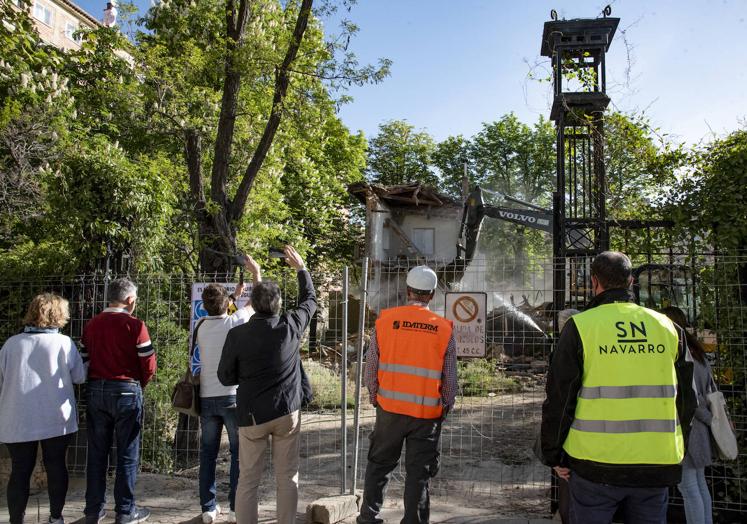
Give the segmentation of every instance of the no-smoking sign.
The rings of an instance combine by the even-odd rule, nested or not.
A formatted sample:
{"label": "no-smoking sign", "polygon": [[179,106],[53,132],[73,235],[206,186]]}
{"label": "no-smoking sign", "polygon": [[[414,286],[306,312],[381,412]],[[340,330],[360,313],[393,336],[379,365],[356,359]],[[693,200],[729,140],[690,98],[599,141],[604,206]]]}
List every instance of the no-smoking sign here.
{"label": "no-smoking sign", "polygon": [[462,296],[455,301],[452,307],[452,311],[455,319],[461,322],[469,323],[476,319],[479,313],[479,304],[470,296]]}
{"label": "no-smoking sign", "polygon": [[457,348],[457,355],[461,357],[484,357],[486,352],[486,337],[485,326],[487,302],[487,294],[480,292],[455,292],[445,294],[445,317],[453,322],[454,336]]}

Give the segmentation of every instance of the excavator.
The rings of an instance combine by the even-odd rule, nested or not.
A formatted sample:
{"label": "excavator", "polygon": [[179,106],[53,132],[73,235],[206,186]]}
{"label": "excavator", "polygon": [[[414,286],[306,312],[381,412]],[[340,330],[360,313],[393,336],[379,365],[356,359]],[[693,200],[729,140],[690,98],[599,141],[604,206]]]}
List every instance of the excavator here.
{"label": "excavator", "polygon": [[[465,200],[457,248],[458,258],[467,267],[476,253],[482,225],[485,217],[506,221],[539,230],[552,236],[553,230],[553,215],[552,211],[503,193],[491,191],[476,186]],[[694,273],[691,267],[680,264],[662,264],[648,263],[634,268],[633,275],[634,279],[633,290],[636,302],[649,308],[658,309],[669,306],[677,306],[685,312],[690,322],[694,324],[699,314]],[[549,339],[547,334],[552,331],[551,302],[533,308],[526,304],[518,309],[512,304],[506,304],[495,309],[493,322],[496,341],[502,345],[507,355],[512,356],[519,354],[533,355],[539,358],[547,348]],[[584,275],[569,275],[574,293],[582,295],[580,302],[589,294]],[[608,225],[631,228],[636,227],[635,221],[610,221]],[[503,205],[486,204],[486,196],[500,198]],[[698,333],[708,347],[710,340],[709,332]]]}

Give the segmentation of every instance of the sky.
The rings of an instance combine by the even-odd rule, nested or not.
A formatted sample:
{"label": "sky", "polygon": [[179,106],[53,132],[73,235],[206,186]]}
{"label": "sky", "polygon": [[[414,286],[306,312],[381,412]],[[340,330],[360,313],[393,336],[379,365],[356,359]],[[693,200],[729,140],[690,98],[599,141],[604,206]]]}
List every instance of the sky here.
{"label": "sky", "polygon": [[[745,125],[747,110],[747,0],[551,0],[359,0],[347,16],[360,27],[350,46],[362,63],[375,63],[382,57],[393,60],[391,75],[382,84],[352,88],[353,102],[343,106],[339,115],[349,128],[373,136],[382,122],[401,118],[441,140],[451,135],[473,136],[486,123],[512,111],[527,124],[549,114],[551,86],[528,78],[531,69],[538,77],[547,77],[548,59],[539,56],[543,25],[554,7],[560,18],[596,18],[608,2],[612,4],[612,16],[622,19],[607,56],[608,93],[616,110],[645,112],[654,125],[673,140],[695,144],[727,133]],[[78,4],[99,18],[106,2],[95,0],[78,0]],[[327,22],[327,32],[337,31],[336,20]],[[135,0],[140,7],[147,8],[151,0]]]}

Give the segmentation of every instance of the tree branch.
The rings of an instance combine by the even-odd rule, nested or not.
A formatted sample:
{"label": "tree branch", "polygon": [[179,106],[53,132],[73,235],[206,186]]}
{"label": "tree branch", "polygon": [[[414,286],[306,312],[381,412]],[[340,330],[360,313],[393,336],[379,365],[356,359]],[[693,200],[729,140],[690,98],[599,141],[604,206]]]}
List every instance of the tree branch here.
{"label": "tree branch", "polygon": [[276,72],[274,93],[271,111],[261,138],[241,181],[231,207],[231,221],[238,220],[243,214],[247,200],[255,179],[269,151],[280,123],[282,114],[282,105],[286,96],[289,84],[289,75],[290,69],[298,53],[310,17],[313,0],[302,0],[292,37],[282,64]]}
{"label": "tree branch", "polygon": [[189,177],[189,182],[190,192],[200,211],[205,208],[205,198],[202,179],[201,160],[202,162],[201,138],[197,132],[192,129],[185,130],[185,153]]}
{"label": "tree branch", "polygon": [[214,152],[214,158],[211,176],[211,199],[228,211],[228,200],[226,196],[226,187],[229,169],[235,124],[237,117],[238,98],[241,81],[241,76],[236,63],[236,51],[243,39],[249,10],[248,0],[240,0],[237,14],[235,10],[233,0],[227,2],[226,11],[227,39],[225,65],[225,74],[221,107],[217,130]]}

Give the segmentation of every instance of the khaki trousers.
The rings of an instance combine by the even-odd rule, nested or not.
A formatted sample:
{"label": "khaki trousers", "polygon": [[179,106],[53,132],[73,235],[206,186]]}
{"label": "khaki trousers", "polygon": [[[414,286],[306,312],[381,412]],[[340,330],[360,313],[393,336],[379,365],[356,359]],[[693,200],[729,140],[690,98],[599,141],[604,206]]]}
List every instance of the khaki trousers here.
{"label": "khaki trousers", "polygon": [[278,524],[294,524],[296,520],[298,497],[298,478],[300,443],[300,411],[296,411],[260,425],[239,427],[239,454],[240,474],[236,492],[235,509],[238,524],[258,524],[258,490],[264,465],[265,453],[269,437],[272,436],[272,459],[276,476],[277,490],[276,499]]}

